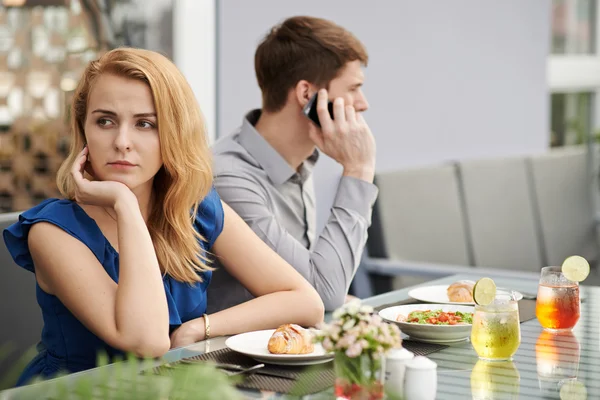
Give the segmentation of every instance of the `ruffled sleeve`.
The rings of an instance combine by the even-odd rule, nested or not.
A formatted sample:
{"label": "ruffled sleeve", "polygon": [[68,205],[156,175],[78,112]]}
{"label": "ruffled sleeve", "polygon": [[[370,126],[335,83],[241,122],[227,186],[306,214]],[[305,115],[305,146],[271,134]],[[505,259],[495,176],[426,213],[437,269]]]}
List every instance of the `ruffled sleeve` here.
{"label": "ruffled sleeve", "polygon": [[16,264],[30,271],[35,272],[33,261],[28,246],[28,235],[32,225],[39,222],[47,222],[57,226],[89,247],[102,265],[106,256],[104,237],[99,229],[94,229],[95,223],[77,204],[69,200],[55,199],[47,199],[38,205],[26,211],[19,216],[19,221],[4,230],[3,235],[6,246]]}
{"label": "ruffled sleeve", "polygon": [[215,189],[213,187],[211,190],[199,205],[195,223],[197,231],[207,240],[206,250],[210,250],[223,229],[224,219],[224,213],[220,198]]}

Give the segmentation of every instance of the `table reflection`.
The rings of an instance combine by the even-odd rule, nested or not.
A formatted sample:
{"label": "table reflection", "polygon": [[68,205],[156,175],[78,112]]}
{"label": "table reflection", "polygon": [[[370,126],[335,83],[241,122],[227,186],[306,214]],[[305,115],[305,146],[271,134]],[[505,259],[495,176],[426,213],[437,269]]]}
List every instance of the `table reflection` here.
{"label": "table reflection", "polygon": [[555,398],[563,398],[565,394],[573,388],[585,388],[581,382],[577,382],[580,358],[580,344],[576,336],[571,331],[557,332],[551,332],[543,330],[540,334],[535,345],[538,379],[540,390],[544,396]]}
{"label": "table reflection", "polygon": [[487,361],[479,359],[471,373],[471,385],[472,399],[477,400],[512,399],[518,399],[520,390],[520,375],[518,369],[512,361]]}

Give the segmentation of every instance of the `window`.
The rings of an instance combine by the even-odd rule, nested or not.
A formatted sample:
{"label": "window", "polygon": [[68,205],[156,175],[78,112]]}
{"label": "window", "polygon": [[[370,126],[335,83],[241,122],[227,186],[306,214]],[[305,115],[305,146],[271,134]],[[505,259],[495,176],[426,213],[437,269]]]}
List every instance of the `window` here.
{"label": "window", "polygon": [[551,50],[553,54],[591,54],[594,52],[595,12],[595,0],[553,0],[552,13],[552,39]]}
{"label": "window", "polygon": [[552,0],[551,53],[548,64],[548,75],[550,90],[551,116],[549,142],[551,147],[583,144],[590,138],[596,138],[600,128],[600,56],[598,44],[598,4],[600,0]]}
{"label": "window", "polygon": [[569,145],[577,145],[585,143],[587,136],[591,131],[591,110],[593,94],[590,92],[583,92],[579,93],[555,93],[551,95],[551,130],[550,144],[552,147]]}

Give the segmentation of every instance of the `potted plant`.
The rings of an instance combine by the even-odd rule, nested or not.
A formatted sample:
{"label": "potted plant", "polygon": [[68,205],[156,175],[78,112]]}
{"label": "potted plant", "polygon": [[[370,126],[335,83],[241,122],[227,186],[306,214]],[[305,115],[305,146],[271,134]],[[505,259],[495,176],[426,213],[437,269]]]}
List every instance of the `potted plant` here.
{"label": "potted plant", "polygon": [[384,398],[385,355],[388,350],[396,347],[400,347],[402,342],[399,328],[395,325],[384,322],[378,315],[373,313],[373,307],[360,304],[360,301],[356,300],[345,305],[334,312],[332,323],[319,325],[320,330],[315,332],[315,341],[322,343],[324,350],[335,353],[334,366],[336,378],[334,388],[336,399],[371,400]]}

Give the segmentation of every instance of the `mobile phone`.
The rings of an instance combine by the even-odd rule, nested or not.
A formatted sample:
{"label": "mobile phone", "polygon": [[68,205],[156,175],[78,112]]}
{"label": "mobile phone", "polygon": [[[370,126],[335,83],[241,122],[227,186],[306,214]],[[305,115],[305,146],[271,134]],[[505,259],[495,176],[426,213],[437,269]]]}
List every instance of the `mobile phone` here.
{"label": "mobile phone", "polygon": [[[320,128],[321,126],[318,116],[317,109],[317,100],[318,92],[313,95],[309,101],[303,108],[303,113],[314,123]],[[333,110],[333,102],[329,100],[328,105],[328,109],[331,119],[335,118],[334,117]]]}

